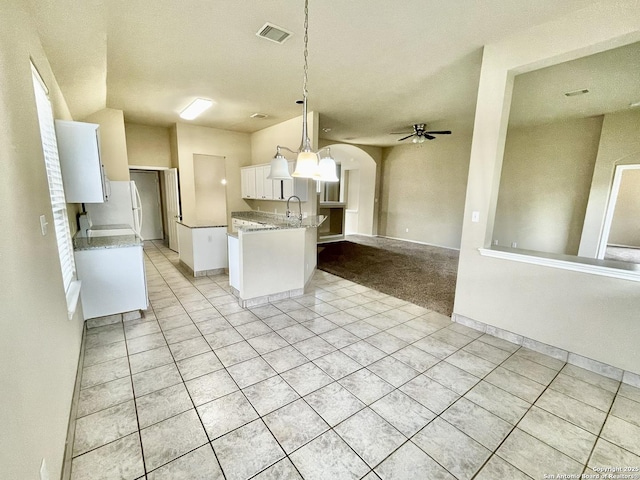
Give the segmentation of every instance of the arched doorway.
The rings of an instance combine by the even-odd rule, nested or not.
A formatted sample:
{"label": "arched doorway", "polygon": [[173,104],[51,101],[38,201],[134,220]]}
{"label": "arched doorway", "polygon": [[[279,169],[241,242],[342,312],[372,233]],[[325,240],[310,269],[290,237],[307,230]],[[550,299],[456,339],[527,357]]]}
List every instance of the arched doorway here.
{"label": "arched doorway", "polygon": [[376,179],[377,165],[375,161],[367,152],[353,145],[341,144],[326,145],[331,148],[332,155],[340,167],[340,187],[339,201],[344,204],[344,234],[376,235],[377,231],[377,218]]}

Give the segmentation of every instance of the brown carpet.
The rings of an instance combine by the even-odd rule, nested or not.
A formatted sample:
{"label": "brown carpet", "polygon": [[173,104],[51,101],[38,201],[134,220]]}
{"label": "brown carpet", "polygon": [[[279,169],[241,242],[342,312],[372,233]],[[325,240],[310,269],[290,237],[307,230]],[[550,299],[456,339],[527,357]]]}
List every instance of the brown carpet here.
{"label": "brown carpet", "polygon": [[459,251],[376,237],[351,236],[352,241],[343,241],[320,245],[318,259],[318,268],[338,276],[379,291],[441,313],[450,316],[453,308]]}

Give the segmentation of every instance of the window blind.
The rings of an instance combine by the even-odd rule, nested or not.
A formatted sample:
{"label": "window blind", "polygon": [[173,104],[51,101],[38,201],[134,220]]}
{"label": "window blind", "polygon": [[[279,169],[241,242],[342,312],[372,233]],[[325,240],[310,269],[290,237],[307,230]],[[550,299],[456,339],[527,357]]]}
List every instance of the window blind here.
{"label": "window blind", "polygon": [[52,107],[47,94],[47,88],[36,69],[32,64],[32,73],[40,131],[46,168],[56,237],[65,291],[68,292],[75,275],[75,267],[72,240],[69,225],[57,145]]}

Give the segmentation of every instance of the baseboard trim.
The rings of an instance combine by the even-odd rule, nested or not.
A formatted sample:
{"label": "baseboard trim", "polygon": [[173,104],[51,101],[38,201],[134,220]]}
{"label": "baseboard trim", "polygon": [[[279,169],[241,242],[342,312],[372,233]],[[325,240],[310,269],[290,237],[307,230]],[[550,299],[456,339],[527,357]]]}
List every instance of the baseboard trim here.
{"label": "baseboard trim", "polygon": [[77,414],[84,361],[85,345],[86,340],[87,326],[85,321],[83,326],[83,330],[77,367],[76,377],[70,410],[66,440],[62,467],[61,480],[69,480],[71,477],[73,453],[73,448],[75,437],[76,418]]}
{"label": "baseboard trim", "polygon": [[635,387],[640,388],[640,374],[624,370],[590,358],[526,337],[464,316],[453,312],[451,317],[453,321],[487,334],[491,335],[560,360],[569,364],[580,367],[584,369],[627,384]]}
{"label": "baseboard trim", "polygon": [[451,247],[435,244],[407,239],[382,235],[371,235],[371,237],[378,237],[401,241],[428,246],[447,249],[456,251],[460,252],[460,248]]}

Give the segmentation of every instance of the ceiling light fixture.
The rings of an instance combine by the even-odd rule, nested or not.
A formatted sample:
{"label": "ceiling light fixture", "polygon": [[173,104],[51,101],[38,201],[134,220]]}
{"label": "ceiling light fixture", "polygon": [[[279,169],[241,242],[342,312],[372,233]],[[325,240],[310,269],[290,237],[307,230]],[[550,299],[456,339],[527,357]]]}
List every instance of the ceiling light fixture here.
{"label": "ceiling light fixture", "polygon": [[212,100],[200,98],[197,98],[192,102],[184,109],[180,112],[179,116],[186,120],[193,120],[206,110],[213,104]]}
{"label": "ceiling light fixture", "polygon": [[[304,11],[304,53],[303,97],[302,136],[300,148],[295,152],[289,148],[278,146],[276,154],[271,164],[271,171],[268,178],[275,179],[288,179],[292,177],[309,178],[321,181],[330,182],[334,182],[338,181],[336,173],[336,162],[330,155],[330,150],[328,155],[320,160],[319,153],[312,150],[310,140],[308,136],[307,105],[308,89],[307,90],[308,76],[308,0],[305,0]],[[282,148],[297,154],[295,171],[289,176],[287,163],[286,176],[284,176],[285,171],[284,166],[287,160],[279,153]],[[319,167],[322,161],[322,168]]]}

